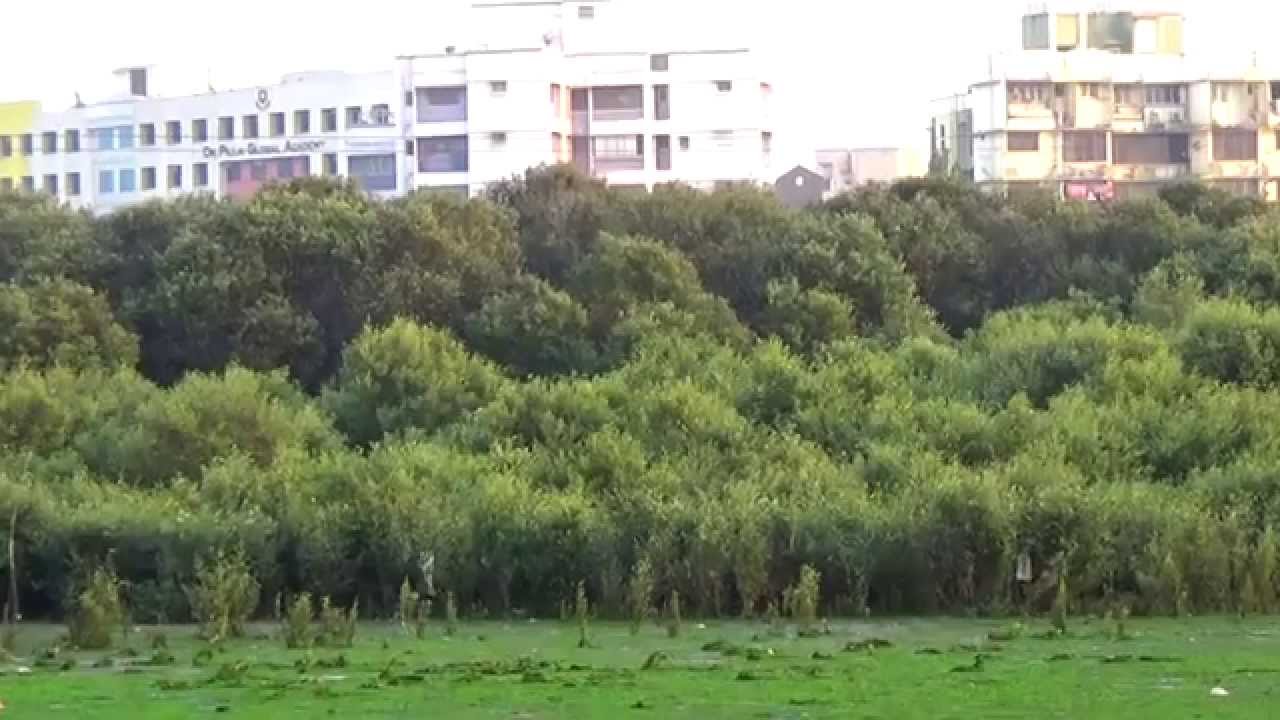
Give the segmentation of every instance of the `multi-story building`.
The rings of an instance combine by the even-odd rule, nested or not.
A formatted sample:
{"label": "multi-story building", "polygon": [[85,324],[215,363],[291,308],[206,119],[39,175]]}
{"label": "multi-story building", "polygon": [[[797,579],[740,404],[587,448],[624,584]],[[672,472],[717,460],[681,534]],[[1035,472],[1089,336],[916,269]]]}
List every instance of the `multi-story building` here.
{"label": "multi-story building", "polygon": [[402,94],[406,106],[400,115],[406,144],[415,154],[411,185],[420,188],[446,187],[475,192],[492,182],[539,164],[569,163],[614,185],[650,188],[657,183],[680,181],[704,189],[731,182],[765,183],[773,179],[771,163],[773,136],[769,118],[770,86],[755,67],[753,53],[747,48],[673,48],[633,30],[623,4],[601,0],[553,0],[545,2],[476,2],[471,17],[487,38],[494,28],[509,28],[509,36],[468,49],[447,48],[442,52],[401,57]]}
{"label": "multi-story building", "polygon": [[156,98],[148,94],[149,69],[131,68],[116,72],[123,86],[116,97],[58,112],[42,111],[37,103],[0,104],[0,190],[11,188],[48,192],[73,205],[107,210],[153,198],[200,191],[231,197],[246,197],[267,182],[308,175],[346,175],[374,194],[403,191],[403,155],[395,113],[399,82],[392,71],[354,76],[341,73],[303,73],[287,76],[277,85],[180,97]]}
{"label": "multi-story building", "polygon": [[971,176],[980,185],[1002,193],[1029,186],[1051,187],[1071,199],[1109,199],[1154,193],[1162,184],[1190,178],[1243,194],[1280,200],[1280,67],[1268,69],[1255,53],[1234,62],[1227,54],[1192,59],[1183,52],[1184,17],[1179,13],[1150,10],[1082,12],[1066,4],[1039,6],[1023,18],[1023,52],[992,59],[990,78],[971,87],[965,96],[939,101],[931,128],[934,168]]}
{"label": "multi-story building", "polygon": [[765,182],[771,179],[772,132],[768,120],[769,85],[761,80],[748,49],[690,49],[638,46],[623,17],[609,17],[625,5],[601,0],[544,0],[537,2],[477,2],[471,11],[482,40],[467,48],[401,58],[395,67],[376,73],[311,72],[286,76],[280,84],[180,97],[155,97],[149,93],[150,68],[119,70],[119,95],[53,113],[32,102],[0,104],[0,188],[46,191],[73,205],[105,210],[153,198],[197,191],[242,198],[268,182],[304,175],[349,176],[369,192],[392,195],[422,188],[452,189],[472,195],[493,182],[542,164],[571,163],[611,184],[649,188],[658,183],[679,181],[706,188],[729,182]]}

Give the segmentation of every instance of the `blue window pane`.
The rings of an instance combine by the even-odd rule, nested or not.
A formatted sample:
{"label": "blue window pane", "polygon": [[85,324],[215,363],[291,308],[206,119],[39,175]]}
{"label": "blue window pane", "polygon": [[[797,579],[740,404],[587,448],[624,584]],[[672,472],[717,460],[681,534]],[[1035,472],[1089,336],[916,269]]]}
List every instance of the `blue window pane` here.
{"label": "blue window pane", "polygon": [[114,146],[114,132],[113,128],[99,128],[94,131],[96,140],[96,149],[101,150],[111,150]]}
{"label": "blue window pane", "polygon": [[119,191],[125,193],[134,192],[136,189],[136,171],[133,169],[123,169],[119,171]]}
{"label": "blue window pane", "polygon": [[133,126],[118,126],[116,129],[116,134],[118,138],[118,149],[130,149],[134,147],[134,130]]}
{"label": "blue window pane", "polygon": [[98,188],[100,193],[114,193],[114,172],[110,170],[103,170],[99,172],[98,183]]}

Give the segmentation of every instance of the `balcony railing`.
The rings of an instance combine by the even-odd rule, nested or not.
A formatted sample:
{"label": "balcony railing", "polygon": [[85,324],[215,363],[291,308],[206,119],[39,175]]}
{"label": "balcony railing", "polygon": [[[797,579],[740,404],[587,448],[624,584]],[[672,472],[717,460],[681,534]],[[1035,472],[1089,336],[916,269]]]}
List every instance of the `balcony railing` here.
{"label": "balcony railing", "polygon": [[605,108],[597,107],[592,110],[592,119],[596,121],[621,121],[643,119],[644,115],[644,110],[643,106],[635,106],[637,107],[617,108]]}
{"label": "balcony railing", "polygon": [[419,104],[417,114],[417,122],[463,122],[467,120],[467,108],[466,104],[448,105],[433,105]]}
{"label": "balcony railing", "polygon": [[593,162],[594,169],[599,173],[644,170],[644,156],[635,156],[633,157],[596,157]]}

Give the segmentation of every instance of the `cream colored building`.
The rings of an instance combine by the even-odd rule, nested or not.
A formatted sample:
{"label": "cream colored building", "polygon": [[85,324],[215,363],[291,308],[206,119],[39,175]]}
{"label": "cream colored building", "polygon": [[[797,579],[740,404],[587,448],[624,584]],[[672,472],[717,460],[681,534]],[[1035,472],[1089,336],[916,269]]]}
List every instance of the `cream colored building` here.
{"label": "cream colored building", "polygon": [[827,196],[836,195],[869,185],[887,185],[903,178],[924,176],[928,170],[926,164],[918,151],[908,148],[883,148],[823,149],[816,152],[817,169],[828,183]]}
{"label": "cream colored building", "polygon": [[1049,187],[1071,199],[1114,199],[1154,193],[1164,184],[1193,178],[1242,194],[1280,200],[1280,64],[1270,64],[1256,53],[1193,59],[1183,53],[1184,17],[1177,12],[1144,9],[1085,12],[1062,3],[1037,7],[1022,18],[1023,52],[992,58],[990,78],[971,86],[965,95],[937,101],[931,126],[933,139],[932,168],[964,175],[992,191],[1009,192],[1024,187]]}

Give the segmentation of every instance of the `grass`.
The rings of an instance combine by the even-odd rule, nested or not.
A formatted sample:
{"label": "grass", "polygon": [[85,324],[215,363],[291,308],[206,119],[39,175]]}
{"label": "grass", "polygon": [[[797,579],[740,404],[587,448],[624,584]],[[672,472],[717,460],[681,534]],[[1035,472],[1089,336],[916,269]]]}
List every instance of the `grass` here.
{"label": "grass", "polygon": [[[1003,622],[929,619],[864,623],[836,622],[820,637],[772,637],[762,624],[685,622],[685,632],[675,640],[651,624],[632,637],[624,623],[592,623],[592,647],[578,648],[578,627],[560,622],[465,623],[449,638],[438,624],[425,641],[411,638],[397,624],[361,623],[352,649],[286,650],[274,626],[251,626],[251,637],[211,650],[187,627],[146,628],[130,633],[130,651],[44,653],[64,630],[57,626],[27,625],[18,637],[18,663],[32,671],[18,675],[16,664],[0,665],[0,696],[4,718],[93,718],[104,720],[219,717],[254,718],[395,718],[428,717],[490,719],[695,717],[701,720],[753,718],[1091,718],[1272,718],[1280,704],[1280,620],[1203,618],[1192,620],[1130,620],[1127,639],[1115,640],[1108,622],[1076,620],[1068,637],[1047,637],[1048,622],[1031,622],[1025,630]],[[153,650],[151,637],[163,631],[167,647]],[[1216,685],[1228,689],[1229,697],[1210,697]]]}

